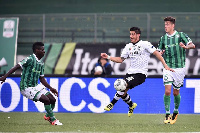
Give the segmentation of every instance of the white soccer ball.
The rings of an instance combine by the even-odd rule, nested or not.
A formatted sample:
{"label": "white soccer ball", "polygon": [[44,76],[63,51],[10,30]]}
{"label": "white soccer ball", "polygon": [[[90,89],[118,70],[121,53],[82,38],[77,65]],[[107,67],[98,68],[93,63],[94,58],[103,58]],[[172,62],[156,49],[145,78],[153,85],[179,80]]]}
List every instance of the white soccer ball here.
{"label": "white soccer ball", "polygon": [[127,84],[125,80],[121,79],[117,79],[114,83],[114,88],[118,91],[124,91],[126,88]]}
{"label": "white soccer ball", "polygon": [[101,72],[102,74],[103,70],[101,66],[96,66],[95,68],[95,72]]}

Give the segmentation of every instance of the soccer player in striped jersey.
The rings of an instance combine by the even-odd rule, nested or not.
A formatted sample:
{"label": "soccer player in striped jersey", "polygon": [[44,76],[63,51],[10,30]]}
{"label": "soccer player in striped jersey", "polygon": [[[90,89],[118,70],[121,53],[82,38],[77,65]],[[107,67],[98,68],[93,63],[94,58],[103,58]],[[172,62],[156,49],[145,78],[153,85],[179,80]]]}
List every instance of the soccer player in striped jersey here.
{"label": "soccer player in striped jersey", "polygon": [[109,104],[103,109],[109,111],[113,108],[114,105],[120,98],[129,105],[129,109],[128,114],[129,118],[133,113],[133,111],[137,104],[132,102],[132,101],[127,91],[141,84],[146,81],[145,80],[147,75],[148,68],[147,70],[148,64],[149,59],[150,61],[150,56],[152,53],[161,61],[164,66],[164,68],[168,70],[173,71],[172,69],[168,67],[163,58],[161,55],[151,43],[147,41],[144,41],[140,40],[140,36],[141,32],[139,28],[137,27],[134,27],[130,28],[130,37],[131,43],[126,44],[126,45],[121,54],[121,57],[112,57],[108,55],[105,53],[101,53],[102,57],[110,60],[117,63],[122,63],[125,59],[130,58],[130,66],[124,78],[127,84],[125,91],[117,91],[113,99],[110,104]]}
{"label": "soccer player in striped jersey", "polygon": [[[167,123],[173,124],[176,122],[178,114],[178,110],[180,103],[181,97],[179,91],[180,89],[183,85],[185,73],[185,67],[186,53],[186,49],[193,49],[196,47],[195,46],[192,42],[192,41],[186,34],[182,32],[178,32],[174,29],[175,27],[175,18],[174,18],[170,16],[165,18],[164,17],[165,29],[166,34],[163,36],[161,38],[158,45],[158,49],[163,55],[163,57],[168,66],[174,70],[176,72],[172,72],[168,70],[164,69],[163,72],[163,80],[165,87],[164,102],[165,106],[166,114],[164,121],[165,125]],[[174,106],[175,104],[175,106],[172,117],[170,115],[170,100],[171,88],[173,84]]]}
{"label": "soccer player in striped jersey", "polygon": [[[5,82],[5,81],[7,77],[18,69],[22,68],[23,69],[22,72],[20,84],[20,90],[22,95],[34,101],[39,101],[43,103],[46,111],[47,112],[45,116],[44,114],[44,119],[48,121],[53,125],[62,125],[62,123],[57,120],[54,115],[53,110],[55,106],[56,99],[54,97],[50,92],[46,90],[46,87],[50,89],[51,92],[57,96],[58,96],[58,94],[57,90],[51,87],[46,81],[44,77],[44,64],[41,60],[41,59],[44,55],[45,54],[44,45],[42,42],[35,42],[32,46],[33,54],[21,61],[7,72],[5,75],[0,78],[1,83]],[[38,83],[38,78],[40,81],[43,85],[39,84]]]}

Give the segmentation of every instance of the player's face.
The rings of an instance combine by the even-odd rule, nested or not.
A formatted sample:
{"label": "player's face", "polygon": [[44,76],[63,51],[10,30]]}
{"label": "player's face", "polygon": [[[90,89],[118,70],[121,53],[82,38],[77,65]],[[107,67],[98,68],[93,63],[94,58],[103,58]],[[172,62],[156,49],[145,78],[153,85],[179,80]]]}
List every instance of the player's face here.
{"label": "player's face", "polygon": [[165,21],[165,32],[170,34],[173,33],[174,29],[174,24],[169,21]]}
{"label": "player's face", "polygon": [[132,43],[135,43],[139,41],[140,35],[141,34],[136,34],[135,31],[130,31],[130,39]]}
{"label": "player's face", "polygon": [[100,61],[103,67],[107,62],[106,59],[102,58],[101,57]]}
{"label": "player's face", "polygon": [[44,46],[41,46],[40,49],[36,49],[36,55],[40,60],[44,55],[45,53]]}

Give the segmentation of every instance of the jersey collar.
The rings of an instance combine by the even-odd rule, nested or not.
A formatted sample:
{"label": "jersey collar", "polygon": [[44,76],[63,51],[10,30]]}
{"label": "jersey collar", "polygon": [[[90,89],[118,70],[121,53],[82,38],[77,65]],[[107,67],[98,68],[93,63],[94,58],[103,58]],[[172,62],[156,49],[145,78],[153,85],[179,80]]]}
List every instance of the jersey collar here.
{"label": "jersey collar", "polygon": [[135,43],[131,43],[134,45],[141,41],[141,40],[140,40]]}
{"label": "jersey collar", "polygon": [[169,37],[171,37],[175,35],[177,31],[175,30],[173,34],[169,35],[168,33],[165,34]]}
{"label": "jersey collar", "polygon": [[34,56],[39,63],[40,61],[34,53],[33,54]]}

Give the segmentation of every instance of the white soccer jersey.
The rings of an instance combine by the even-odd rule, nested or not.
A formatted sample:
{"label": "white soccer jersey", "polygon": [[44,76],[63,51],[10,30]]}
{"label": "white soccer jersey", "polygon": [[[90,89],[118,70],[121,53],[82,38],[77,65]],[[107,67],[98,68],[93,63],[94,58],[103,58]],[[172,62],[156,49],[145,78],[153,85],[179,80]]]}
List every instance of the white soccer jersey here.
{"label": "white soccer jersey", "polygon": [[129,69],[127,71],[128,75],[129,74],[141,73],[147,75],[148,67],[148,62],[150,58],[150,54],[157,50],[156,49],[150,42],[146,41],[144,41],[140,40],[139,42],[135,44],[131,43],[126,44],[126,45],[121,54],[121,57],[126,58],[124,59],[130,58],[130,62],[131,61]]}

